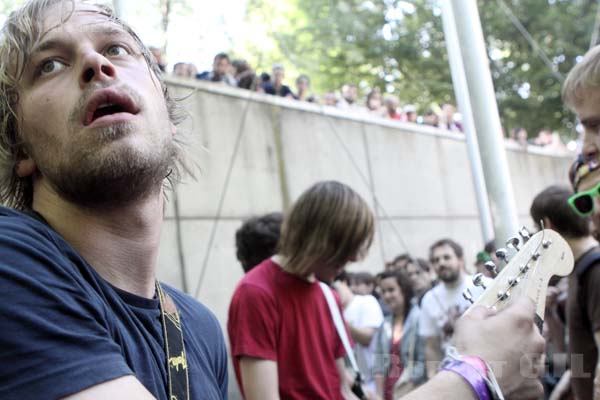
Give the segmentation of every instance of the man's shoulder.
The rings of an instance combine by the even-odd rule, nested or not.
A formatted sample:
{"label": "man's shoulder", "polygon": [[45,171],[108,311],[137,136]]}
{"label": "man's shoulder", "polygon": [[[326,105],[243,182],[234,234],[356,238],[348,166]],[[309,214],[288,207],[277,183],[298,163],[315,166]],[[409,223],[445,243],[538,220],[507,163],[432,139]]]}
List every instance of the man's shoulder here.
{"label": "man's shoulder", "polygon": [[212,71],[208,71],[208,70],[197,74],[196,77],[196,79],[203,80],[211,80],[212,78]]}
{"label": "man's shoulder", "polygon": [[439,296],[446,292],[446,288],[442,282],[439,282],[425,293],[423,297],[423,302],[428,301],[435,301],[435,296]]}
{"label": "man's shoulder", "polygon": [[30,230],[28,231],[40,230],[39,227],[45,227],[45,225],[30,215],[23,212],[12,209],[2,206],[0,206],[0,230],[5,231],[10,231],[16,229],[25,231]]}
{"label": "man's shoulder", "polygon": [[585,275],[591,275],[587,272],[596,268],[596,266],[600,264],[600,247],[596,246],[591,249],[584,254],[575,261],[574,271],[576,277],[580,279]]}
{"label": "man's shoulder", "polygon": [[262,85],[262,88],[265,93],[271,94],[275,94],[275,89],[271,82],[267,82]]}
{"label": "man's shoulder", "polygon": [[29,248],[47,251],[51,248],[59,249],[59,236],[50,228],[44,223],[29,214],[0,206],[0,249],[12,252],[20,252]]}
{"label": "man's shoulder", "polygon": [[600,285],[600,248],[593,254],[589,254],[586,261],[585,259],[582,264],[579,259],[575,267],[574,279],[578,288],[584,288],[582,294],[586,297],[590,297],[596,294],[590,292],[593,291]]}
{"label": "man's shoulder", "polygon": [[164,283],[161,283],[161,286],[164,290],[173,300],[181,313],[194,321],[202,322],[206,322],[210,324],[218,324],[218,321],[212,311],[198,300],[182,291]]}
{"label": "man's shoulder", "polygon": [[355,301],[357,306],[358,306],[362,309],[373,309],[375,308],[380,309],[379,303],[375,297],[369,294],[367,295],[354,295],[354,300],[352,301]]}
{"label": "man's shoulder", "polygon": [[424,294],[420,304],[421,309],[425,312],[427,312],[433,308],[437,309],[441,300],[442,296],[444,296],[445,288],[441,282],[436,285],[430,289]]}
{"label": "man's shoulder", "polygon": [[279,274],[283,273],[278,265],[274,263],[271,259],[266,259],[259,264],[243,276],[238,285],[238,289],[242,288],[252,290],[258,290],[266,293],[270,293],[274,290],[275,282]]}
{"label": "man's shoulder", "polygon": [[187,294],[175,288],[165,284],[161,284],[166,293],[172,298],[176,305],[181,317],[185,335],[193,335],[199,337],[197,338],[209,345],[210,349],[209,353],[214,355],[219,353],[224,345],[224,339],[221,326],[218,320],[212,311],[198,300]]}
{"label": "man's shoulder", "polygon": [[355,295],[354,297],[358,302],[358,306],[355,312],[355,318],[359,318],[357,322],[360,326],[379,327],[383,320],[383,313],[377,299],[368,293],[367,295]]}

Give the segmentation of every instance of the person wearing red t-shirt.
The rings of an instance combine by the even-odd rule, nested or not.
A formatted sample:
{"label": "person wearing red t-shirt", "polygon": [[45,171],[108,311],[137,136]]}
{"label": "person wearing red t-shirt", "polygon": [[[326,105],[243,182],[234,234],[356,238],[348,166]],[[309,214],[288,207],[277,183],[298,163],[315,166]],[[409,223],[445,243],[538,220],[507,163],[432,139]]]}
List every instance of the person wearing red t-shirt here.
{"label": "person wearing red t-shirt", "polygon": [[346,378],[344,363],[345,350],[335,328],[327,302],[317,281],[331,282],[349,261],[360,259],[366,252],[372,241],[374,229],[374,217],[365,201],[349,187],[339,182],[329,181],[317,183],[303,193],[285,218],[282,228],[278,255],[264,261],[245,276],[236,288],[229,310],[228,329],[237,381],[246,399],[265,399],[278,394],[281,399],[355,399]]}

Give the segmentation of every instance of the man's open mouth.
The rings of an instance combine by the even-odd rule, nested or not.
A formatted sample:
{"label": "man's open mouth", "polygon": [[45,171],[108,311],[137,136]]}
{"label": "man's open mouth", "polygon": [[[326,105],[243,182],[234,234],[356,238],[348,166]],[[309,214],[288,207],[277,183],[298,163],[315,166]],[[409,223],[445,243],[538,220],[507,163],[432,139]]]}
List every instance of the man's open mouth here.
{"label": "man's open mouth", "polygon": [[83,123],[86,126],[91,124],[96,120],[106,116],[121,113],[137,114],[139,112],[139,108],[135,101],[128,93],[112,88],[108,88],[104,89],[100,89],[91,96],[86,107]]}

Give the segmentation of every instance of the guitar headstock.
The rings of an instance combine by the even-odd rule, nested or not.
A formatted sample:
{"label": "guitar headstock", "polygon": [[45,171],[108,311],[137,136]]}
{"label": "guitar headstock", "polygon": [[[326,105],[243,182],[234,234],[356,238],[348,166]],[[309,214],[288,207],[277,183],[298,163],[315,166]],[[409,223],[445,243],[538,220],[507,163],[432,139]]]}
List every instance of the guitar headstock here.
{"label": "guitar headstock", "polygon": [[[574,262],[573,255],[567,242],[555,231],[548,229],[544,229],[530,237],[527,231],[523,227],[520,232],[521,241],[517,236],[508,240],[507,245],[518,251],[509,261],[507,249],[499,249],[496,254],[501,259],[507,263],[488,286],[483,294],[473,303],[472,307],[479,305],[500,310],[508,305],[512,299],[525,296],[531,299],[536,306],[536,311],[540,324],[544,318],[547,286],[552,276],[566,276],[572,271]],[[481,274],[474,276],[474,285],[482,286]],[[491,271],[498,273],[493,262],[489,262],[485,265]],[[472,298],[472,294],[467,291],[463,294],[466,299]]]}

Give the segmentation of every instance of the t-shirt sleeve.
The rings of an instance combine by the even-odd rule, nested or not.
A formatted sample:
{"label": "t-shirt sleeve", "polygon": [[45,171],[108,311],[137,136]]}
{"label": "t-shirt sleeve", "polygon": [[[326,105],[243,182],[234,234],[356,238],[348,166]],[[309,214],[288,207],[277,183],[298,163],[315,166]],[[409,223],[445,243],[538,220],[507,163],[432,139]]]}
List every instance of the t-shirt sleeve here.
{"label": "t-shirt sleeve", "polygon": [[83,289],[84,279],[75,266],[62,252],[49,234],[26,225],[13,222],[3,216],[0,225],[0,286],[3,292],[0,304],[0,366],[0,399],[62,398],[103,382],[133,373],[127,365],[119,348],[111,337],[102,308]]}
{"label": "t-shirt sleeve", "polygon": [[231,344],[231,353],[233,357],[247,356],[270,360],[277,361],[277,329],[279,321],[275,300],[262,289],[252,284],[242,283],[235,291],[229,310],[228,331]]}
{"label": "t-shirt sleeve", "polygon": [[434,306],[434,302],[433,295],[430,290],[425,296],[422,301],[421,308],[421,312],[419,318],[419,328],[418,332],[420,336],[427,337],[439,336],[439,332],[433,312],[432,307]]}
{"label": "t-shirt sleeve", "polygon": [[593,332],[600,331],[600,290],[597,288],[600,288],[600,265],[593,265],[584,276],[586,288],[586,294],[587,298],[586,300],[587,316],[589,319]]}
{"label": "t-shirt sleeve", "polygon": [[[220,391],[221,399],[228,399],[228,355],[224,337],[223,336],[221,328],[215,316],[207,308],[205,312],[208,316],[207,320],[202,330],[205,338],[210,339],[207,342],[212,348],[213,353],[211,354],[212,360],[212,367],[214,371],[215,383]],[[210,379],[210,376],[204,371],[205,379]],[[203,385],[208,386],[208,382]],[[208,331],[210,331],[210,336]]]}
{"label": "t-shirt sleeve", "polygon": [[384,318],[383,313],[380,306],[375,297],[369,295],[365,297],[364,308],[361,320],[361,326],[359,327],[379,328],[383,322]]}

